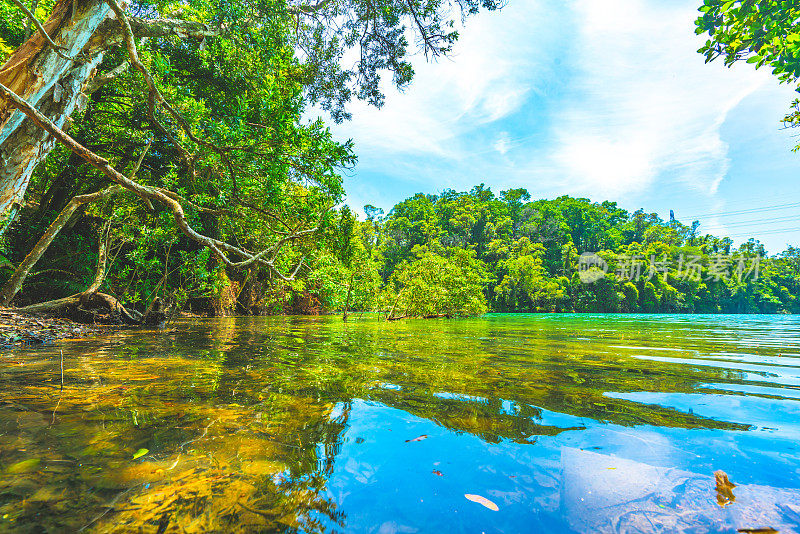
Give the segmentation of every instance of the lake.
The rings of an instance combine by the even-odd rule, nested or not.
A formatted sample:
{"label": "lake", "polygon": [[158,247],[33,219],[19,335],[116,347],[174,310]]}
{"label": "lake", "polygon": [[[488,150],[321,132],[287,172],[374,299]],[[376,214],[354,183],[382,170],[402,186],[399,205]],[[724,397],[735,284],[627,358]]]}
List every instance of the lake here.
{"label": "lake", "polygon": [[573,315],[489,315],[478,319],[383,321],[376,318],[288,317],[183,320],[162,331],[135,331],[0,353],[0,531],[5,532],[475,532],[722,532],[771,528],[784,532],[800,532],[800,318],[787,316]]}

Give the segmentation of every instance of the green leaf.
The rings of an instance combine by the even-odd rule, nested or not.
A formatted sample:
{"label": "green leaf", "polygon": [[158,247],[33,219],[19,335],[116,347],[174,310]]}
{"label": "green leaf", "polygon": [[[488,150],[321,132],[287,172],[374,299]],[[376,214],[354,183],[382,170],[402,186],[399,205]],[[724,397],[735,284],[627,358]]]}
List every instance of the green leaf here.
{"label": "green leaf", "polygon": [[10,474],[15,474],[29,472],[35,470],[39,465],[41,461],[39,458],[32,458],[18,462],[11,465],[7,468],[6,472]]}
{"label": "green leaf", "polygon": [[145,448],[141,448],[134,453],[133,458],[134,460],[139,458],[149,453],[149,450]]}

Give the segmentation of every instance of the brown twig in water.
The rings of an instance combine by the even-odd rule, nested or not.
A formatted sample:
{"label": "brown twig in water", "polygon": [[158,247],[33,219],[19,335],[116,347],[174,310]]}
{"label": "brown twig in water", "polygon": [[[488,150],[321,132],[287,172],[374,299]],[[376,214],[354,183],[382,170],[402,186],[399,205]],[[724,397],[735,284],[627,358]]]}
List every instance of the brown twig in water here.
{"label": "brown twig in water", "polygon": [[56,413],[61,401],[63,393],[64,381],[64,367],[63,348],[60,352],[61,356],[61,380],[59,398],[55,407],[52,414],[51,427],[55,423]]}
{"label": "brown twig in water", "polygon": [[79,529],[78,532],[83,532],[87,528],[106,515],[110,511],[112,510],[119,499],[128,493],[135,488],[143,485],[138,484],[131,487],[117,495],[103,513],[100,514],[93,519],[88,523]]}
{"label": "brown twig in water", "polygon": [[237,504],[247,511],[261,516],[267,518],[271,519],[274,517],[273,516],[263,512],[250,508],[246,506],[240,502],[237,501]]}

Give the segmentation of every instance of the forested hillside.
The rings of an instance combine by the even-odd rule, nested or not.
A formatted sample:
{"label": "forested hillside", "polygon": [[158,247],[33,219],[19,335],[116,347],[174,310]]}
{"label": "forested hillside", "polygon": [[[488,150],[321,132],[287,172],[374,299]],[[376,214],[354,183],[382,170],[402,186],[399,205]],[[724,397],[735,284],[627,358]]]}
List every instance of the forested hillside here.
{"label": "forested hillside", "polygon": [[[118,223],[119,236],[131,235],[112,244],[113,254],[103,288],[129,304],[144,302],[158,294],[188,311],[222,314],[253,314],[381,311],[392,318],[476,315],[487,312],[797,313],[800,309],[800,249],[792,248],[771,256],[754,238],[735,249],[732,239],[699,234],[697,224],[661,220],[656,214],[621,209],[613,202],[598,203],[570,196],[532,201],[525,189],[513,189],[496,194],[481,185],[468,192],[446,191],[439,195],[418,194],[396,205],[387,215],[369,205],[361,221],[348,207],[330,211],[315,234],[285,259],[289,263],[304,259],[295,281],[277,279],[264,269],[233,271],[213,262],[207,250],[198,250],[191,242],[164,229],[145,232]],[[21,294],[21,302],[55,298],[77,290],[93,279],[99,230],[106,228],[97,217],[87,215],[56,240]],[[12,257],[21,257],[25,246]],[[32,209],[22,221],[36,214]]]}
{"label": "forested hillside", "polygon": [[[699,223],[684,224],[676,220],[666,221],[640,210],[630,213],[613,202],[598,202],[565,196],[552,200],[531,201],[525,189],[513,189],[496,194],[481,185],[468,192],[446,191],[439,195],[417,195],[396,205],[386,217],[379,217],[368,207],[369,221],[361,223],[363,248],[372,251],[373,265],[387,285],[381,307],[391,309],[399,297],[400,305],[394,314],[431,315],[451,313],[450,309],[463,307],[463,297],[454,295],[452,304],[434,304],[435,300],[447,302],[447,287],[482,287],[486,301],[469,303],[468,310],[487,309],[500,312],[796,313],[800,308],[800,250],[792,247],[770,258],[762,245],[753,238],[735,249],[732,239],[699,234]],[[340,306],[333,299],[328,306]],[[365,292],[375,293],[377,286]]]}

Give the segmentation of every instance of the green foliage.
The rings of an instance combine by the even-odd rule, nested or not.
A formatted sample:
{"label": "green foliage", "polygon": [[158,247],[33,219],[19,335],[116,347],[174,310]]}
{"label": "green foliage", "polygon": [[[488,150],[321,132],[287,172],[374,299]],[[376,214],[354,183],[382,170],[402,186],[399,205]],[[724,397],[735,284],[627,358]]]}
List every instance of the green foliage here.
{"label": "green foliage", "polygon": [[413,259],[403,262],[391,276],[388,298],[391,302],[390,315],[408,317],[452,317],[481,315],[488,310],[483,290],[488,280],[484,265],[475,256],[472,250],[454,247],[444,249],[432,250],[425,246],[418,246],[413,249]]}
{"label": "green foliage", "polygon": [[[172,190],[183,199],[188,223],[209,236],[255,252],[283,243],[274,263],[279,272],[290,273],[298,264],[297,278],[288,282],[269,269],[253,266],[243,271],[222,269],[218,257],[177,233],[171,215],[128,194],[86,208],[53,244],[23,288],[21,303],[83,291],[94,275],[101,229],[109,225],[110,262],[103,290],[143,309],[156,295],[193,308],[194,303],[241,313],[379,311],[409,316],[473,316],[487,311],[666,312],[746,312],[797,313],[800,275],[796,248],[763,260],[759,278],[736,276],[736,265],[718,265],[720,254],[750,259],[767,254],[755,239],[734,250],[731,239],[698,234],[698,223],[664,222],[657,214],[623,210],[614,203],[564,196],[551,200],[532,200],[524,188],[495,192],[481,184],[464,193],[448,190],[436,195],[418,194],[397,204],[385,217],[375,206],[366,207],[367,220],[361,221],[347,208],[333,209],[345,196],[340,172],[356,163],[353,143],[336,141],[322,120],[308,120],[309,106],[316,103],[337,121],[349,117],[345,104],[356,97],[378,106],[382,103],[381,76],[388,73],[400,88],[412,81],[409,39],[415,33],[426,53],[434,56],[449,52],[457,36],[452,16],[497,8],[502,2],[491,0],[419,0],[375,5],[347,0],[322,1],[304,11],[282,0],[250,2],[139,0],[128,9],[143,19],[170,17],[226,29],[221,35],[198,41],[171,36],[141,40],[138,51],[167,100],[184,116],[190,137],[170,117],[156,113],[171,135],[154,128],[147,114],[147,91],[137,71],[125,70],[91,95],[84,113],[74,117],[69,133],[127,173],[148,146],[136,178],[144,185]],[[798,77],[797,5],[793,3],[706,0],[696,27],[711,37],[702,51],[709,60],[722,55],[728,64],[746,57],[758,66],[769,64],[781,80],[794,83]],[[71,197],[107,187],[107,179],[63,148],[56,148],[34,174],[21,218],[8,234],[6,256],[17,264]],[[9,3],[0,4],[0,55],[6,55],[25,38],[25,20]],[[608,271],[589,284],[579,274],[580,254],[594,252],[608,264]],[[126,60],[122,49],[111,48],[97,72],[106,74]],[[682,260],[697,257],[697,277],[686,277]],[[340,58],[352,49],[359,52],[354,68],[343,67]],[[300,228],[318,228],[305,239],[283,239]],[[37,12],[44,19],[53,2],[41,2]],[[45,277],[45,273],[68,273],[69,277]]]}
{"label": "green foliage", "polygon": [[499,262],[498,267],[503,274],[501,283],[494,289],[500,309],[517,311],[521,310],[530,311],[561,311],[566,295],[561,281],[548,277],[543,264],[545,249],[541,243],[531,243],[528,237],[522,237],[497,252],[507,257]]}
{"label": "green foliage", "polygon": [[[459,248],[475,256],[487,273],[484,294],[493,311],[519,312],[773,313],[797,313],[800,290],[799,254],[794,248],[769,259],[762,244],[752,238],[734,250],[732,239],[697,235],[698,222],[688,226],[676,221],[666,222],[641,210],[629,214],[612,202],[597,202],[564,196],[551,200],[530,201],[525,190],[504,191],[497,197],[481,184],[468,192],[446,191],[439,196],[419,194],[397,204],[388,216],[378,220],[378,247],[385,259],[381,271],[385,281],[394,281],[400,273],[409,278],[408,266],[418,259],[417,252]],[[599,278],[589,283],[578,274],[580,253],[595,252],[607,263],[606,272],[598,271]],[[428,277],[422,268],[412,276]],[[419,282],[419,294],[424,294],[425,282]],[[759,265],[758,276],[752,268]]]}
{"label": "green foliage", "polygon": [[[699,51],[706,57],[706,63],[722,56],[725,64],[729,66],[742,59],[758,68],[767,65],[781,82],[796,84],[800,75],[800,27],[796,24],[800,14],[800,2],[795,1],[705,0],[699,11],[703,14],[695,21],[697,34],[707,33],[710,37]],[[800,100],[795,100],[792,105],[794,109],[783,119],[786,124],[792,126],[800,126]]]}

